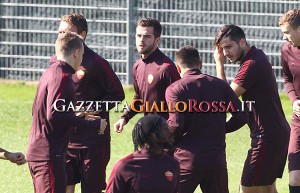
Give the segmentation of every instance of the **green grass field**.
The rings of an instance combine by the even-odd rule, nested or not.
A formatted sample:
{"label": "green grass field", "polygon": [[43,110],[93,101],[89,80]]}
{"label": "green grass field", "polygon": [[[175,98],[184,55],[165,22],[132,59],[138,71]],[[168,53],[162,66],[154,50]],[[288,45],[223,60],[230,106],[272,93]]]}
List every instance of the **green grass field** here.
{"label": "green grass field", "polygon": [[[16,84],[0,84],[0,106],[0,147],[1,147],[10,151],[19,151],[26,153],[31,123],[31,109],[36,89],[36,86],[22,84],[21,82]],[[244,160],[250,145],[249,131],[248,127],[243,127],[243,128],[231,134],[227,134],[227,160],[229,176],[229,187],[230,193],[237,193]],[[31,178],[27,165],[19,166],[13,164],[8,161],[0,160],[0,174],[1,178],[0,183],[0,193],[29,193],[33,192],[33,187]],[[133,147],[131,139],[131,131],[135,122],[142,116],[138,115],[126,125],[125,130],[120,135],[111,130],[112,138],[111,142],[112,146],[111,153],[111,159],[107,171],[107,180],[109,176],[113,165],[120,159],[133,151]],[[279,193],[284,193],[288,192],[288,171],[286,166],[283,178],[278,180],[277,181],[277,188]],[[290,121],[292,113],[290,102],[285,94],[281,94],[281,98],[288,122]],[[112,125],[120,118],[121,113],[112,112],[110,115]],[[128,103],[131,101],[133,94],[132,88],[126,88],[126,100]],[[77,184],[76,193],[80,193],[80,188]],[[201,192],[198,188],[195,192]]]}

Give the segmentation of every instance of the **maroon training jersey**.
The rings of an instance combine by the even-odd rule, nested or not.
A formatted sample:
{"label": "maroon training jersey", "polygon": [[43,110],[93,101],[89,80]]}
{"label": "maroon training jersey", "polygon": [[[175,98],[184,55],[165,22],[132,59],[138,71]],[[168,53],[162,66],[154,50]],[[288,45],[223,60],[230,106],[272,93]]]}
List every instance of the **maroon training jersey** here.
{"label": "maroon training jersey", "polygon": [[263,139],[270,140],[276,140],[280,139],[284,140],[288,140],[289,132],[290,129],[285,117],[282,107],[279,95],[275,77],[271,65],[263,51],[253,46],[251,48],[244,58],[240,61],[241,65],[240,66],[237,74],[234,80],[234,82],[245,89],[246,91],[242,96],[243,101],[255,101],[255,104],[253,106],[253,112],[249,113],[249,125],[251,132],[251,138],[257,138],[258,136]]}
{"label": "maroon training jersey", "polygon": [[180,179],[179,164],[174,158],[168,155],[164,154],[156,155],[152,154],[145,150],[137,151],[120,160],[114,167],[111,174],[106,190],[106,193],[179,193],[179,183]]}
{"label": "maroon training jersey", "polygon": [[[289,98],[292,103],[296,100],[300,100],[299,94],[300,92],[300,49],[294,47],[289,43],[287,43],[283,45],[281,54],[283,71],[284,84],[285,90]],[[300,118],[293,114],[292,123],[300,127]]]}
{"label": "maroon training jersey", "polygon": [[[89,130],[99,130],[100,124],[99,120],[90,122],[80,118],[76,117],[72,109],[67,110],[68,105],[74,102],[75,92],[72,77],[74,70],[69,64],[58,60],[52,65],[47,68],[40,79],[33,105],[32,110],[32,125],[30,133],[30,139],[26,157],[27,161],[36,161],[59,160],[65,160],[67,146],[71,129],[75,126],[80,126],[85,127]],[[63,110],[65,104],[65,112]]]}
{"label": "maroon training jersey", "polygon": [[[76,101],[123,101],[125,97],[124,91],[121,83],[119,79],[109,64],[105,59],[101,57],[85,45],[84,46],[84,51],[83,60],[77,71],[73,76],[74,83],[76,92]],[[110,128],[109,113],[106,109],[105,104],[99,109],[103,111],[99,115],[107,121],[107,126],[103,135],[97,131],[89,130],[83,127],[76,127],[72,133],[69,145],[70,148],[78,148],[95,147],[100,145],[104,143],[110,142]],[[114,103],[106,103],[109,104],[108,109],[109,110],[115,107]],[[50,59],[50,64],[56,61],[56,57],[55,55]]]}
{"label": "maroon training jersey", "polygon": [[[166,99],[169,105],[172,101],[173,108],[174,110],[177,102],[182,101],[189,105],[192,100],[195,107],[189,111],[183,112],[175,112],[169,113],[169,118],[168,123],[174,135],[176,149],[173,156],[179,161],[181,169],[192,170],[201,170],[226,169],[225,134],[236,130],[243,126],[247,122],[248,114],[245,112],[241,112],[241,103],[229,85],[224,81],[214,77],[202,74],[199,69],[191,69],[185,72],[183,77],[169,86],[166,91]],[[226,124],[226,110],[233,113],[231,118]],[[201,102],[205,102],[201,109],[199,106]],[[213,107],[213,102],[216,102],[216,108]]]}
{"label": "maroon training jersey", "polygon": [[[138,99],[143,100],[144,104],[140,104],[145,106],[148,101],[150,108],[155,101],[159,109],[161,109],[161,101],[165,101],[165,91],[168,86],[172,83],[181,78],[180,76],[173,61],[165,55],[157,48],[152,54],[145,59],[140,59],[134,64],[132,72],[133,78],[133,82],[135,93],[133,100]],[[137,113],[130,108],[130,111],[125,112],[122,117],[127,121],[133,117]],[[144,112],[145,115],[150,114],[157,114],[167,119],[168,117],[168,113]],[[137,109],[141,108],[137,105],[135,105]],[[140,103],[135,103],[136,104]]]}

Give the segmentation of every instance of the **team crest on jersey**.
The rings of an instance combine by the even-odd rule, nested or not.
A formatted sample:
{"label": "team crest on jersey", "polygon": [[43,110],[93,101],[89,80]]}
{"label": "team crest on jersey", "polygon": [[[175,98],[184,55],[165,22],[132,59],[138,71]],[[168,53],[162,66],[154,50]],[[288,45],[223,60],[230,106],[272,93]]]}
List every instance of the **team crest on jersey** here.
{"label": "team crest on jersey", "polygon": [[166,171],[165,174],[166,178],[168,181],[172,181],[173,179],[173,173],[169,171]]}
{"label": "team crest on jersey", "polygon": [[151,84],[153,82],[154,76],[151,74],[149,74],[148,77],[148,83]]}
{"label": "team crest on jersey", "polygon": [[85,73],[84,71],[80,69],[80,70],[77,71],[76,74],[78,78],[78,79],[82,79],[84,77]]}

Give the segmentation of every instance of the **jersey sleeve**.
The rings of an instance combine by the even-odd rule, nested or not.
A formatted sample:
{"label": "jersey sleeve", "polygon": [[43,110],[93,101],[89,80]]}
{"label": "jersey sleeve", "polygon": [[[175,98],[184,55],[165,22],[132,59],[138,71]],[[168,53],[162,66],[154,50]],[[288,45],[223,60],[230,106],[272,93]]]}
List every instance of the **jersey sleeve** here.
{"label": "jersey sleeve", "polygon": [[[125,97],[125,94],[121,83],[118,77],[110,66],[108,62],[107,61],[102,59],[97,55],[96,54],[97,69],[96,69],[98,84],[100,85],[99,89],[103,89],[105,90],[105,94],[101,99],[101,101],[123,101]],[[108,110],[112,109],[114,106],[115,108],[114,103],[109,103],[108,106]]]}
{"label": "jersey sleeve", "polygon": [[249,61],[245,61],[241,66],[238,72],[238,73],[233,81],[238,85],[242,87],[246,90],[248,90],[257,82],[259,78],[255,68],[255,62],[251,60],[247,60]]}
{"label": "jersey sleeve", "polygon": [[100,125],[100,120],[90,121],[85,120],[76,116],[72,108],[68,108],[74,103],[75,92],[72,81],[71,77],[66,74],[62,73],[62,75],[60,78],[60,73],[57,72],[53,84],[49,84],[48,86],[47,107],[48,105],[47,112],[47,119],[51,124],[56,125],[63,125],[70,126],[85,127],[93,129],[99,129]]}
{"label": "jersey sleeve", "polygon": [[281,59],[283,72],[284,86],[286,92],[291,102],[293,103],[294,101],[299,99],[299,97],[296,92],[295,89],[293,81],[293,77],[291,73],[289,68],[288,61],[287,51],[285,46],[283,46],[281,52]]}
{"label": "jersey sleeve", "polygon": [[122,175],[122,169],[121,164],[122,166],[122,161],[120,160],[114,167],[111,173],[109,180],[107,184],[106,193],[126,193],[126,182],[123,176]]}
{"label": "jersey sleeve", "polygon": [[176,68],[175,64],[171,63],[168,63],[167,66],[166,70],[163,73],[163,77],[165,84],[166,88],[167,87],[173,83],[174,82],[180,79],[180,76]]}
{"label": "jersey sleeve", "polygon": [[[134,92],[134,94],[133,101],[132,101],[129,107],[129,111],[127,111],[123,114],[121,118],[125,119],[127,123],[132,117],[133,117],[138,113],[134,111],[133,111],[131,107],[131,104],[132,104],[134,100],[140,100],[141,98],[139,94],[139,89],[138,84],[136,78],[136,69],[135,64],[132,71],[133,82]],[[139,109],[140,108],[136,107],[143,104],[140,102],[135,102],[134,105],[136,105],[135,109]]]}
{"label": "jersey sleeve", "polygon": [[[184,128],[184,113],[179,113],[181,112],[175,111],[176,112],[169,111],[169,116],[168,121],[167,121],[171,131],[173,133],[174,139],[174,144],[176,144],[178,142],[182,135]],[[176,103],[180,101],[180,97],[179,94],[174,91],[173,85],[170,85],[166,90],[165,96],[167,104],[168,104],[170,110],[171,109],[176,109]]]}

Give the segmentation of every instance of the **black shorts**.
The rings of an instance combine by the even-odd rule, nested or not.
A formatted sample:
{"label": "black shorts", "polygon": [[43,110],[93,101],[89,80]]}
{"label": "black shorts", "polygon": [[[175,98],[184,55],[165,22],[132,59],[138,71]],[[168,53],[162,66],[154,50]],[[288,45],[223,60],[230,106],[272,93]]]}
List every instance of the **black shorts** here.
{"label": "black shorts", "polygon": [[281,178],[283,174],[284,168],[286,163],[288,146],[288,140],[282,139],[283,140],[266,141],[262,139],[256,138],[251,139],[251,148],[249,149],[247,158],[246,158],[242,175],[241,184],[243,186],[249,187],[254,186],[264,186],[271,185],[275,182],[276,178]]}
{"label": "black shorts", "polygon": [[203,170],[205,171],[197,170],[185,170],[181,169],[180,172],[180,188],[182,193],[193,193],[199,184],[202,191],[202,192],[221,193],[227,193],[229,192],[228,187],[228,176],[227,169],[217,170]]}
{"label": "black shorts", "polygon": [[88,148],[82,149],[74,149],[69,148],[67,152],[67,185],[73,185],[77,183],[81,183],[81,193],[91,193],[89,192],[97,193],[101,193],[101,190],[105,190],[106,186],[106,167],[110,159],[110,142],[103,144],[99,147]]}
{"label": "black shorts", "polygon": [[39,162],[28,162],[30,172],[32,177],[34,188],[34,192],[37,193],[65,193],[66,191],[66,166],[64,161],[41,161]]}

